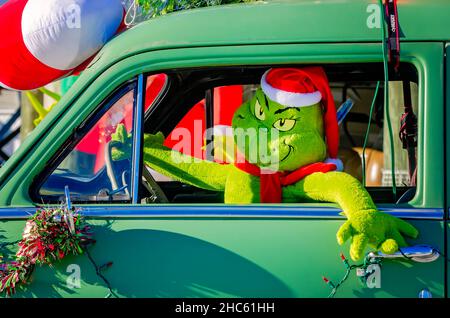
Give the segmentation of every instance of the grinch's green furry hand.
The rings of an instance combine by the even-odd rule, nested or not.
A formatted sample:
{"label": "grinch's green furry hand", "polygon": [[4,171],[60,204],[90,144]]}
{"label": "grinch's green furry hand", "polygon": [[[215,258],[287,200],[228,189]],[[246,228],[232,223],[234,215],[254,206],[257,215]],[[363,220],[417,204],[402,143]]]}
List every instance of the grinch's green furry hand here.
{"label": "grinch's green furry hand", "polygon": [[159,132],[155,134],[145,134],[144,137],[144,148],[159,148],[163,147],[164,141],[165,141],[165,137],[162,132]]}
{"label": "grinch's green furry hand", "polygon": [[116,129],[116,130],[111,136],[111,141],[112,149],[111,153],[113,161],[117,161],[130,158],[131,157],[132,145],[133,140],[131,134],[127,133],[125,126],[123,124],[119,124]]}
{"label": "grinch's green furry hand", "polygon": [[[131,158],[132,145],[133,141],[132,134],[128,133],[124,125],[120,123],[117,127],[115,133],[111,134],[112,154],[112,159],[115,161]],[[163,144],[165,139],[164,135],[160,131],[156,134],[144,134],[144,149],[159,148],[163,147]]]}
{"label": "grinch's green furry hand", "polygon": [[352,217],[342,225],[337,233],[337,240],[340,245],[344,244],[349,238],[353,238],[350,249],[350,255],[353,260],[359,260],[362,256],[367,245],[368,245],[387,254],[395,253],[399,247],[403,247],[408,246],[403,235],[413,238],[418,237],[418,230],[410,224],[400,219],[385,213],[374,210],[368,211],[362,211],[352,214]]}

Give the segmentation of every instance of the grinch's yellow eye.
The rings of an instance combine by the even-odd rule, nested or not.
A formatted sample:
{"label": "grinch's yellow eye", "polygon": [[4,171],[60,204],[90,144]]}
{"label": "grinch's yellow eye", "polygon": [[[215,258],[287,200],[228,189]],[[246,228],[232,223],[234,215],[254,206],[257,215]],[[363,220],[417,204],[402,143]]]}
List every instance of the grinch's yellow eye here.
{"label": "grinch's yellow eye", "polygon": [[263,109],[259,103],[258,99],[257,101],[256,99],[255,108],[255,114],[256,118],[262,121],[263,120],[265,120],[265,114]]}
{"label": "grinch's yellow eye", "polygon": [[281,131],[287,131],[291,130],[294,126],[296,122],[296,120],[292,119],[281,119],[283,118],[279,119],[273,124],[273,127]]}

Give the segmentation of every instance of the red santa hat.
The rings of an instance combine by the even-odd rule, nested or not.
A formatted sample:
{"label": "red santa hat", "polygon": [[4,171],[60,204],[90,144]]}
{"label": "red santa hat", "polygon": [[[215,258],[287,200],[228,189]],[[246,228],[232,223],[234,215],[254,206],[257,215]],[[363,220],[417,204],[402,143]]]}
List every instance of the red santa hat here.
{"label": "red santa hat", "polygon": [[334,99],[332,95],[327,77],[322,67],[305,67],[303,68],[273,68],[268,70],[263,76],[261,80],[261,87],[263,91],[269,99],[286,107],[307,107],[321,102],[323,109],[323,119],[329,158],[325,162],[336,164],[337,170],[343,171],[343,166],[342,161],[337,158],[339,143],[339,130]]}

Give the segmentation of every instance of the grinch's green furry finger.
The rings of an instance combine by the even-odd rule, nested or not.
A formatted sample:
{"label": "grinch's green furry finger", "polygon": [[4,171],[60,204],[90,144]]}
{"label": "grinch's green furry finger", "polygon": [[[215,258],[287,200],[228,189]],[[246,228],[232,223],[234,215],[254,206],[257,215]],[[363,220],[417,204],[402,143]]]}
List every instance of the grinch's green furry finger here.
{"label": "grinch's green furry finger", "polygon": [[403,247],[408,246],[408,245],[405,240],[402,236],[397,230],[393,230],[385,241],[381,244],[379,248],[383,253],[390,254],[395,253],[398,249],[399,247]]}
{"label": "grinch's green furry finger", "polygon": [[409,223],[401,219],[396,219],[396,222],[398,230],[405,235],[406,235],[412,238],[417,238],[417,237],[419,233],[417,229]]}
{"label": "grinch's green furry finger", "polygon": [[367,245],[369,240],[367,236],[363,234],[358,234],[354,236],[353,235],[352,243],[350,249],[350,254],[351,258],[355,261],[362,258],[365,249]]}
{"label": "grinch's green furry finger", "polygon": [[346,221],[340,228],[337,233],[337,240],[339,245],[341,245],[345,243],[351,237],[353,233],[353,230],[351,226],[351,222],[350,221]]}
{"label": "grinch's green furry finger", "polygon": [[396,240],[390,238],[386,240],[381,244],[380,249],[383,253],[390,254],[391,254],[395,253],[398,249],[399,246]]}
{"label": "grinch's green furry finger", "polygon": [[400,232],[396,230],[389,236],[393,239],[398,243],[398,246],[403,247],[408,246],[408,245],[406,241],[400,233]]}

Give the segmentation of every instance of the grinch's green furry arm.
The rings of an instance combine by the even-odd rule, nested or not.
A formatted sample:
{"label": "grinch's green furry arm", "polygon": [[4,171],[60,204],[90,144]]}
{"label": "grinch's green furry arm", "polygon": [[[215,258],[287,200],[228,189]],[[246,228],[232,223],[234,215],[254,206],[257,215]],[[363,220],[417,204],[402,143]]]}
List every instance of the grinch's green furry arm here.
{"label": "grinch's green furry arm", "polygon": [[201,160],[181,153],[173,150],[163,145],[164,137],[161,133],[154,135],[144,135],[144,150],[143,159],[145,164],[155,170],[164,175],[174,179],[203,189],[219,191],[224,191],[227,177],[229,173],[230,165],[223,165],[209,161]]}
{"label": "grinch's green furry arm", "polygon": [[296,185],[297,190],[308,198],[317,201],[333,202],[339,204],[346,216],[350,219],[358,212],[368,210],[377,210],[377,208],[369,194],[359,181],[347,173],[339,172],[331,172],[327,173],[314,173],[308,176],[301,182]]}
{"label": "grinch's green furry arm", "polygon": [[297,194],[298,198],[337,203],[341,207],[348,220],[339,230],[337,234],[338,243],[342,244],[350,238],[352,238],[352,243],[350,251],[352,259],[356,260],[361,258],[367,244],[386,253],[392,253],[398,250],[398,247],[407,246],[406,242],[402,235],[416,238],[419,232],[410,224],[400,219],[379,211],[371,198],[369,194],[359,181],[350,175],[342,172],[329,172],[327,173],[314,173],[306,177],[301,181],[294,185],[288,187],[287,191]]}
{"label": "grinch's green furry arm", "polygon": [[[229,173],[230,166],[202,160],[188,156],[164,146],[164,136],[161,132],[154,135],[148,134],[144,134],[143,160],[145,164],[160,173],[171,178],[206,190],[223,191],[225,190],[226,179]],[[116,131],[112,136],[112,140],[117,142],[117,147],[113,148],[113,159],[116,160],[129,157],[132,142],[131,135],[127,133],[123,125],[119,125]]]}

